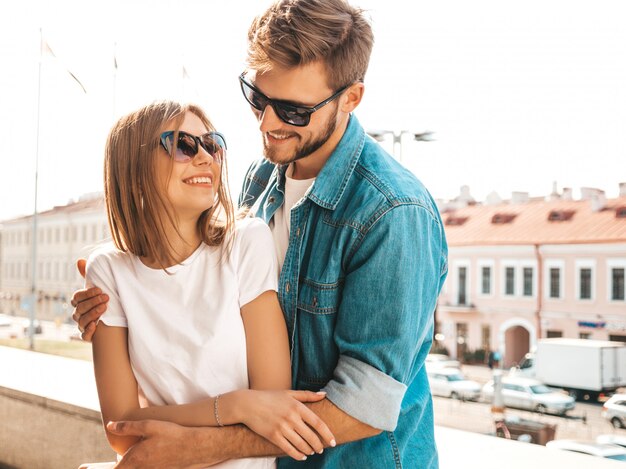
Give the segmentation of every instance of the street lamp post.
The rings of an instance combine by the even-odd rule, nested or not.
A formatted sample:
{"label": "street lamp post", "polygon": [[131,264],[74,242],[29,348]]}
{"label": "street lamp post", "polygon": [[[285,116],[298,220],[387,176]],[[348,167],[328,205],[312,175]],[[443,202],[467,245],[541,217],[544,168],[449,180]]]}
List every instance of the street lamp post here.
{"label": "street lamp post", "polygon": [[387,136],[391,135],[393,139],[393,155],[398,161],[402,161],[402,137],[406,134],[412,136],[413,140],[427,142],[433,141],[433,132],[429,131],[425,131],[419,133],[406,130],[397,131],[389,130],[371,130],[366,133],[379,142],[385,141]]}

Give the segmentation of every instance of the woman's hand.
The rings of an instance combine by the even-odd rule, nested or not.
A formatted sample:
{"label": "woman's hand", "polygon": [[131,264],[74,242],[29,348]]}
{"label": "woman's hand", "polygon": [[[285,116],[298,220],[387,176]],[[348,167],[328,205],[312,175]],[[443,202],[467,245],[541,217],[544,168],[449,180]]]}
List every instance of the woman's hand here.
{"label": "woman's hand", "polygon": [[324,399],[327,393],[321,392],[317,393],[308,391],[276,391],[246,390],[239,396],[238,411],[240,421],[253,431],[262,436],[277,446],[289,456],[297,460],[305,460],[307,455],[312,455],[316,452],[322,454],[324,446],[335,446],[335,439],[329,428],[316,414],[303,404],[303,402],[316,402]]}

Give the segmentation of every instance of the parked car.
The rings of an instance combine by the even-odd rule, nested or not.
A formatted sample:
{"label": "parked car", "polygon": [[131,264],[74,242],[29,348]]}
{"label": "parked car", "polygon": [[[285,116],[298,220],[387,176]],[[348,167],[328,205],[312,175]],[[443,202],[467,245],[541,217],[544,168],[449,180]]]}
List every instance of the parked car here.
{"label": "parked car", "polygon": [[588,441],[562,439],[560,440],[553,440],[546,443],[546,447],[553,449],[563,450],[586,454],[609,459],[626,462],[626,448],[611,444],[605,444]]}
{"label": "parked car", "polygon": [[614,394],[610,399],[603,404],[602,416],[611,422],[614,428],[626,428],[626,394]]}
{"label": "parked car", "polygon": [[[555,390],[548,387],[540,381],[534,379],[516,376],[506,376],[502,378],[502,392],[503,402],[506,407],[512,407],[535,411],[541,413],[552,413],[562,415],[575,407],[575,399],[564,393]],[[493,379],[485,384],[482,391],[483,398],[491,402],[493,395]]]}
{"label": "parked car", "polygon": [[[23,330],[24,335],[28,335],[30,330],[30,320],[25,318],[22,322]],[[43,330],[40,321],[36,319],[34,322],[34,333],[37,334],[42,334]]]}
{"label": "parked car", "polygon": [[445,367],[456,368],[460,368],[460,362],[456,360],[452,359],[447,355],[443,354],[429,354],[426,358],[425,362],[427,369],[441,368]]}
{"label": "parked car", "polygon": [[464,400],[475,400],[479,399],[481,391],[479,383],[467,379],[457,368],[442,368],[438,369],[431,369],[427,372],[430,385],[431,391],[434,396],[441,396]]}
{"label": "parked car", "polygon": [[3,314],[0,314],[0,327],[11,327],[12,323],[13,322],[11,317]]}
{"label": "parked car", "polygon": [[604,444],[611,444],[626,448],[626,436],[619,435],[615,434],[603,434],[596,437],[596,442]]}

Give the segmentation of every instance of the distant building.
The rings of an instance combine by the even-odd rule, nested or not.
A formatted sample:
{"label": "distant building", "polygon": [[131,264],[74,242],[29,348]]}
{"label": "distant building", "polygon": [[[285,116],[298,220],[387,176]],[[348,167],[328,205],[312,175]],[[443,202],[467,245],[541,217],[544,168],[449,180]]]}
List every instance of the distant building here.
{"label": "distant building", "polygon": [[487,205],[471,205],[444,213],[443,218],[450,249],[448,278],[439,300],[436,315],[437,345],[443,345],[457,358],[469,358],[474,351],[500,351],[505,367],[517,363],[533,348],[539,337],[569,337],[626,341],[626,307],[625,286],[626,256],[626,184],[621,184],[619,198],[607,200],[601,190],[583,188],[581,200],[573,200],[569,188],[560,197],[553,194],[546,199],[532,199],[522,193],[515,193],[511,201]]}
{"label": "distant building", "polygon": [[[78,258],[87,257],[93,248],[105,240],[110,238],[104,201],[102,194],[90,196],[64,206],[60,206],[38,214],[37,221],[37,258],[36,275],[37,317],[41,319],[57,319],[65,320],[71,313],[72,309],[69,303],[73,291],[83,287],[84,282],[76,270],[75,263]],[[32,246],[33,216],[26,216],[3,221],[0,228],[0,312],[8,314],[27,315],[25,299],[32,289]]]}

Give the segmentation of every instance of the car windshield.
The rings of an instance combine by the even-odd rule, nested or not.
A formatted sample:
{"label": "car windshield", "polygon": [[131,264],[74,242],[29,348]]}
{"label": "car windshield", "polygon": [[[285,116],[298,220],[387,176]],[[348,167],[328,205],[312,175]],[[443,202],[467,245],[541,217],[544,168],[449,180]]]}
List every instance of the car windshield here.
{"label": "car windshield", "polygon": [[546,386],[542,384],[540,385],[536,385],[530,386],[531,390],[534,394],[545,394],[553,392]]}
{"label": "car windshield", "polygon": [[448,381],[464,381],[465,379],[462,374],[454,374],[452,375],[448,375],[447,377]]}

